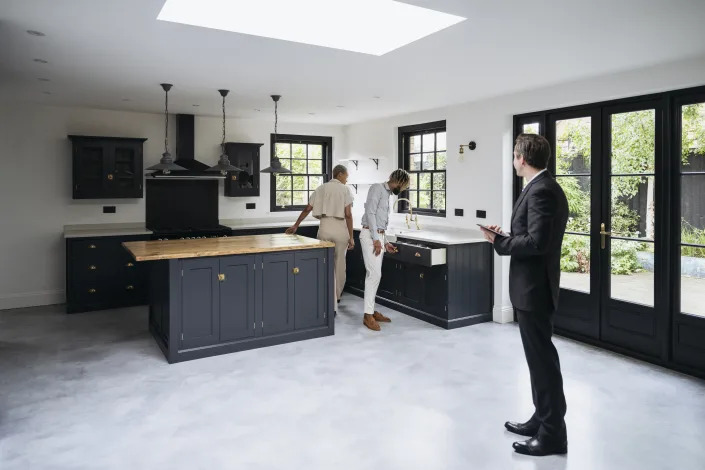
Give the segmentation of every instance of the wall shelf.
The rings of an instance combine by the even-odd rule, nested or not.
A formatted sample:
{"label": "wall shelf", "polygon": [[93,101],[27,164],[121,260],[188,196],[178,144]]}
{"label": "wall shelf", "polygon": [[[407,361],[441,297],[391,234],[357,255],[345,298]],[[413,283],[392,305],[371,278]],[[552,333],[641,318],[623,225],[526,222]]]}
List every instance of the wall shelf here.
{"label": "wall shelf", "polygon": [[[356,169],[359,169],[359,165],[360,159],[348,158],[344,159],[338,160],[339,163],[346,162],[352,162],[356,167]],[[376,167],[376,169],[379,169],[379,161],[385,157],[369,157],[365,160],[370,160],[375,163]]]}

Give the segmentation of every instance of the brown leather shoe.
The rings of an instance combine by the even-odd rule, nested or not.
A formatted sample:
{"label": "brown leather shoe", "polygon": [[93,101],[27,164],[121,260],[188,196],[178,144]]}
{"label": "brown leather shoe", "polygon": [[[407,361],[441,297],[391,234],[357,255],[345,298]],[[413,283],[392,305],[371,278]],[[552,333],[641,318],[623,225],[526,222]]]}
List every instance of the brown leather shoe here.
{"label": "brown leather shoe", "polygon": [[363,319],[363,325],[364,325],[368,328],[374,331],[380,331],[381,329],[379,325],[373,316],[373,315],[368,314],[364,314]]}
{"label": "brown leather shoe", "polygon": [[373,315],[373,318],[378,322],[391,322],[391,319],[385,316],[381,313],[377,311],[375,311]]}

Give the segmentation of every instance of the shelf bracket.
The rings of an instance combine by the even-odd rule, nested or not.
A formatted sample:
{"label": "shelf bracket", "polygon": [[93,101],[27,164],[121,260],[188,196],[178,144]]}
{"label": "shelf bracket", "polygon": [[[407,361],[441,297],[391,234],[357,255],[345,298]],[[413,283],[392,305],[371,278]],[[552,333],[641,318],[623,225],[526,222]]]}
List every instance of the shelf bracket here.
{"label": "shelf bracket", "polygon": [[354,187],[356,195],[358,192],[358,185],[356,184],[351,183],[350,185]]}
{"label": "shelf bracket", "polygon": [[373,157],[369,158],[375,163],[377,171],[379,168],[379,158],[371,158]]}
{"label": "shelf bracket", "polygon": [[357,160],[349,160],[355,165],[356,169],[360,169],[358,168],[359,162],[358,160]]}

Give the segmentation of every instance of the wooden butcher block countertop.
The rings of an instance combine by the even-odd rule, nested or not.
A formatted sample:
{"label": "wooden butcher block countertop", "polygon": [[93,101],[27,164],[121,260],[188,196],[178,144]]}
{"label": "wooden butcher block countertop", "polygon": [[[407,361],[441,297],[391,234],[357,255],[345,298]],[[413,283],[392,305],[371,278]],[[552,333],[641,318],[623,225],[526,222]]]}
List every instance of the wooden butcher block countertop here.
{"label": "wooden butcher block countertop", "polygon": [[275,234],[261,235],[184,240],[142,241],[124,242],[123,246],[132,254],[136,261],[148,261],[189,258],[264,253],[334,247],[334,243],[322,241],[297,235]]}

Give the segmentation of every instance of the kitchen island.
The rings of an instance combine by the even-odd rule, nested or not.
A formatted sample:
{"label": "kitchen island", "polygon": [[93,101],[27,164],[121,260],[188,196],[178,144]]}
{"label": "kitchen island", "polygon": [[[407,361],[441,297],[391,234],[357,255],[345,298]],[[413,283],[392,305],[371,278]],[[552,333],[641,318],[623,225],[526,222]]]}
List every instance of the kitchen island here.
{"label": "kitchen island", "polygon": [[334,244],[296,235],[274,234],[209,239],[127,242],[122,244],[137,262],[150,262],[149,329],[170,363],[326,336],[334,334],[333,263]]}

